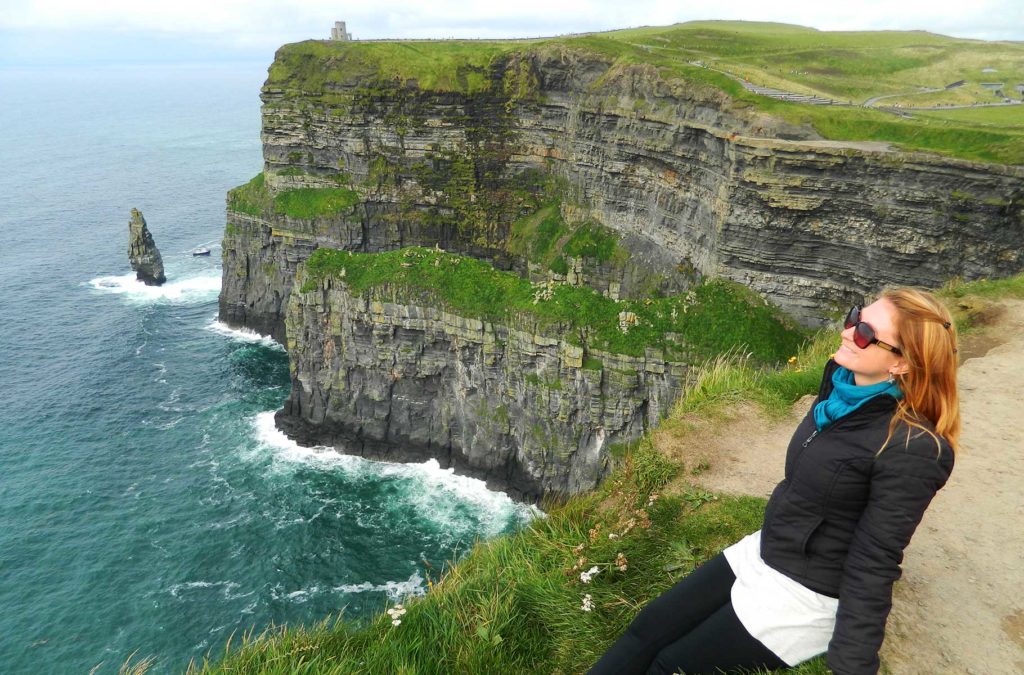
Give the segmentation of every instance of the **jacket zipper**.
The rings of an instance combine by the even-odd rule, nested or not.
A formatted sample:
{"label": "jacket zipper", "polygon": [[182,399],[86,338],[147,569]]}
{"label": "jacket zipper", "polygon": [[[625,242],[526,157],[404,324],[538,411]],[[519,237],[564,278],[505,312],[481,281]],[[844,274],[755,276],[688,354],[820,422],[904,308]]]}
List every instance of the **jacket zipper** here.
{"label": "jacket zipper", "polygon": [[[827,431],[832,430],[840,426],[845,422],[846,422],[852,417],[863,411],[866,407],[862,406],[834,424],[824,429],[823,431]],[[807,448],[812,441],[820,434],[819,430],[815,429],[812,433],[802,444],[802,448]],[[883,394],[884,397],[887,394]]]}

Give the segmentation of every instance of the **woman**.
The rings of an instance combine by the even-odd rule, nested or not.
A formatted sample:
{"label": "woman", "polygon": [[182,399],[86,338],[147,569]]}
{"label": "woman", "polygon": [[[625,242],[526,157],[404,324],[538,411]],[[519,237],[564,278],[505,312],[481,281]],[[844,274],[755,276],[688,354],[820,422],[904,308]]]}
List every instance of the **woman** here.
{"label": "woman", "polygon": [[818,397],[794,435],[787,452],[784,479],[770,496],[762,529],[734,544],[646,606],[590,672],[594,675],[609,673],[699,673],[793,666],[826,651],[828,665],[836,675],[864,675],[878,672],[878,653],[891,603],[892,584],[899,576],[903,552],[931,499],[949,478],[960,430],[956,375],[956,333],[947,310],[930,293],[903,288],[884,291],[876,302],[848,313],[840,347],[826,366]]}

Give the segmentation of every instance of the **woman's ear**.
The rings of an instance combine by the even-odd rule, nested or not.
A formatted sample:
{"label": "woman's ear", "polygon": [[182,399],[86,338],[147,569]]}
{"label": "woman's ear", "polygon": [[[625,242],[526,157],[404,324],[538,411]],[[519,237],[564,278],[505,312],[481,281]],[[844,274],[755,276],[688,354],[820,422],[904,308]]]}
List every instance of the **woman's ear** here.
{"label": "woman's ear", "polygon": [[905,375],[909,371],[909,367],[905,358],[899,357],[894,366],[890,371],[893,375]]}

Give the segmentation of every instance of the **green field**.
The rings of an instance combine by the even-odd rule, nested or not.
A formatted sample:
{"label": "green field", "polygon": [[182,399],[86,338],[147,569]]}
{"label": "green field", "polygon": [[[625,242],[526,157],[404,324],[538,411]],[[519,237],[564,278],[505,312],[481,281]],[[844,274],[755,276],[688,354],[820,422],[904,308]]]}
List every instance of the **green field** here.
{"label": "green field", "polygon": [[[913,120],[858,106],[872,97],[899,94],[885,104],[928,105],[986,103],[1000,100],[980,83],[1002,81],[1006,95],[1020,97],[1013,87],[1024,82],[1024,43],[965,40],[918,31],[830,32],[783,24],[709,21],[552,38],[498,41],[402,41],[350,42],[309,41],[283,46],[271,68],[267,84],[295,96],[319,96],[325,103],[343,106],[351,103],[353,92],[335,85],[359,81],[371,98],[381,87],[393,89],[413,84],[424,90],[472,94],[487,92],[515,101],[539,96],[538,83],[530,76],[527,60],[516,55],[589,53],[609,63],[609,75],[633,64],[651,64],[662,79],[681,86],[698,98],[711,98],[724,91],[736,109],[760,110],[790,122],[810,127],[827,139],[889,142],[909,150],[923,150],[966,159],[1024,165],[1024,106],[986,111],[978,110],[913,113]],[[750,93],[735,79],[722,72],[743,77],[756,84],[848,102],[852,107],[815,106],[785,102]],[[944,92],[920,94],[921,88],[940,88],[963,79],[965,85]],[[496,79],[493,66],[499,61],[507,66]]]}

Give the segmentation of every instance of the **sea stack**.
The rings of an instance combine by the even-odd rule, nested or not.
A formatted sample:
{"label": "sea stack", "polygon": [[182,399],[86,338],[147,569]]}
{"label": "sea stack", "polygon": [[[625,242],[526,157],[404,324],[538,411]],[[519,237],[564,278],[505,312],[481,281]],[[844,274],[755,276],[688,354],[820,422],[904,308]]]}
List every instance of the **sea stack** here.
{"label": "sea stack", "polygon": [[144,218],[141,212],[133,208],[129,225],[129,246],[128,251],[130,263],[137,276],[138,280],[143,281],[146,285],[159,286],[166,281],[161,255],[155,244],[151,234],[148,229]]}

